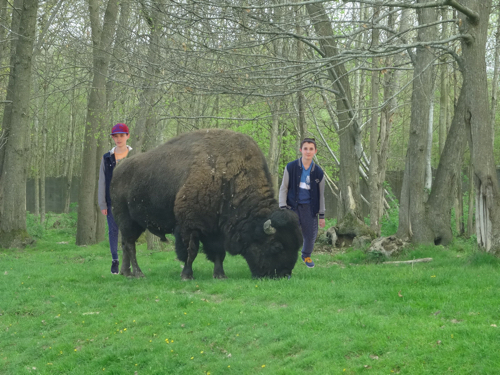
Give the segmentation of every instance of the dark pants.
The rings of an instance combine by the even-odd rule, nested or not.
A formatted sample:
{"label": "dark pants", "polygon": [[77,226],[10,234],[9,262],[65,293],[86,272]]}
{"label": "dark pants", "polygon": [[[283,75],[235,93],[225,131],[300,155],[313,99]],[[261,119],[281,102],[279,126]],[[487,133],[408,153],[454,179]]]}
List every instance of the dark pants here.
{"label": "dark pants", "polygon": [[296,210],[293,210],[299,215],[299,222],[302,232],[303,239],[302,258],[310,257],[312,253],[317,235],[318,231],[318,220],[317,215],[313,216],[311,212],[311,208],[309,204],[299,204]]}
{"label": "dark pants", "polygon": [[117,251],[118,245],[118,228],[111,211],[111,207],[107,207],[107,218],[109,237],[110,249],[112,257],[112,260],[118,260],[118,255]]}

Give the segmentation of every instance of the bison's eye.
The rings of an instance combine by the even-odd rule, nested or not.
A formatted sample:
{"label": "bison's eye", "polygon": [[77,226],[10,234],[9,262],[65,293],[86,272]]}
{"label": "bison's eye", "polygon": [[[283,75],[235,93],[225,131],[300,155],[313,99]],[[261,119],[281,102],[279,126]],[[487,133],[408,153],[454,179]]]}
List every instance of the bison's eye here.
{"label": "bison's eye", "polygon": [[269,248],[269,253],[274,254],[278,254],[282,252],[283,252],[283,245],[280,243],[278,242],[274,242]]}

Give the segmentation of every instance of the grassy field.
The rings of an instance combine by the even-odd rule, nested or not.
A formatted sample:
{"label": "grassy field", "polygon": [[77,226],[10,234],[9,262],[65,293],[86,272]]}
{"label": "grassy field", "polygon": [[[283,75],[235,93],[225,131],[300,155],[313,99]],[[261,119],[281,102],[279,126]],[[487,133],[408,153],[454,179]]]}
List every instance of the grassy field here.
{"label": "grassy field", "polygon": [[312,255],[317,267],[310,269],[298,263],[290,280],[253,280],[243,257],[227,257],[224,265],[228,280],[212,280],[212,264],[201,253],[194,264],[195,280],[187,282],[180,281],[181,262],[177,261],[171,244],[165,251],[148,251],[144,244],[138,248],[138,261],[147,278],[131,279],[109,274],[110,256],[107,243],[84,247],[74,246],[74,219],[53,215],[48,229],[33,227],[40,238],[34,247],[22,250],[0,250],[0,374],[7,374],[285,374],[498,374],[500,370],[500,295],[499,260],[475,250],[472,244],[458,241],[450,247],[421,247],[407,251],[400,259],[432,257],[432,262],[409,265],[372,264],[363,252],[350,250]]}

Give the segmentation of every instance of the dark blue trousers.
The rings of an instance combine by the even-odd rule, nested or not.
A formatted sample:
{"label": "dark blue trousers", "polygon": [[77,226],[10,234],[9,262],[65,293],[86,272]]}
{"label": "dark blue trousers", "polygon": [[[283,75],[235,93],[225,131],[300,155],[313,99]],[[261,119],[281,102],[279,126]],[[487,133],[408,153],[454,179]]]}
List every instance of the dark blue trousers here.
{"label": "dark blue trousers", "polygon": [[296,210],[293,210],[299,215],[299,223],[302,231],[303,239],[302,258],[310,257],[312,253],[314,246],[315,241],[318,233],[318,219],[317,215],[313,216],[311,212],[311,208],[309,204],[299,204]]}
{"label": "dark blue trousers", "polygon": [[111,207],[107,207],[107,218],[110,249],[112,257],[112,260],[118,260],[118,255],[117,251],[118,245],[118,227],[116,223],[112,214]]}

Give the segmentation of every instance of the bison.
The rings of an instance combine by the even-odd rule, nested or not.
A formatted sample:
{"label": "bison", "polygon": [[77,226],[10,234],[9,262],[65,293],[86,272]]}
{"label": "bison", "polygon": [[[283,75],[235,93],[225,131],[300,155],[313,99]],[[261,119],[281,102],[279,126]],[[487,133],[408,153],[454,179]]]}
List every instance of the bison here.
{"label": "bison", "polygon": [[274,196],[270,175],[264,156],[254,140],[243,134],[227,130],[209,129],[183,134],[146,153],[139,154],[124,160],[115,169],[111,184],[112,211],[122,235],[123,254],[120,274],[142,278],[143,274],[137,263],[135,243],[139,236],[147,229],[164,241],[167,233],[175,234],[175,249],[179,260],[185,262],[181,275],[182,279],[193,279],[192,265],[198,253],[200,241],[208,259],[214,263],[213,278],[226,278],[223,266],[226,253],[243,256],[247,262],[253,277],[289,277],[297,260],[302,238],[297,215],[292,211],[279,209]]}

